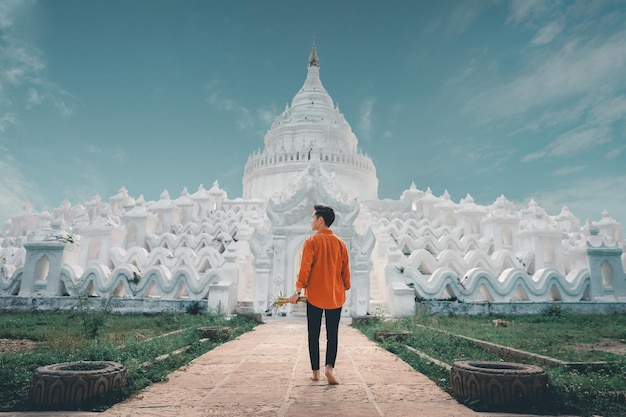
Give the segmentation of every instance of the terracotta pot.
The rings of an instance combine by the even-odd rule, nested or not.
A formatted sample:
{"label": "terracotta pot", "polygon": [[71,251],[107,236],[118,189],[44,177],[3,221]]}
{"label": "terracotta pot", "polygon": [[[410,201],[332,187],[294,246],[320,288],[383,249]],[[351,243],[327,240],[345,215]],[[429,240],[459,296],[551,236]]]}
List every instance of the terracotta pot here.
{"label": "terracotta pot", "polygon": [[541,367],[532,365],[508,362],[462,361],[454,363],[451,369],[451,383],[454,396],[461,403],[476,399],[480,401],[481,408],[485,407],[492,410],[521,409],[540,402],[544,397],[548,381],[547,375]]}
{"label": "terracotta pot", "polygon": [[34,408],[43,409],[50,409],[73,410],[96,405],[115,391],[119,390],[126,382],[126,368],[120,363],[105,361],[80,361],[55,364],[39,367],[32,373],[29,394],[29,402]]}

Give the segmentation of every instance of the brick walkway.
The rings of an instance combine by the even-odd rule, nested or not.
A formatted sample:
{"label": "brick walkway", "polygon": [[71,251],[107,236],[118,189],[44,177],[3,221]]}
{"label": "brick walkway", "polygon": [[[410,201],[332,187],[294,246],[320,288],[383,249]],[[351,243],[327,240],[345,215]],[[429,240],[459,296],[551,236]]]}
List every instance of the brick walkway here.
{"label": "brick walkway", "polygon": [[[114,417],[158,416],[283,417],[326,417],[330,416],[389,417],[423,416],[434,417],[458,417],[479,415],[457,402],[428,379],[392,354],[379,347],[349,325],[350,319],[342,318],[339,336],[340,343],[335,373],[340,385],[330,387],[323,378],[318,382],[311,381],[306,336],[306,318],[269,318],[254,330],[203,355],[187,366],[170,374],[169,381],[152,385],[134,397],[101,413],[86,412],[4,413],[0,415],[29,416],[63,416],[82,417],[93,416]],[[322,329],[321,356],[323,362],[325,345],[325,335]]]}

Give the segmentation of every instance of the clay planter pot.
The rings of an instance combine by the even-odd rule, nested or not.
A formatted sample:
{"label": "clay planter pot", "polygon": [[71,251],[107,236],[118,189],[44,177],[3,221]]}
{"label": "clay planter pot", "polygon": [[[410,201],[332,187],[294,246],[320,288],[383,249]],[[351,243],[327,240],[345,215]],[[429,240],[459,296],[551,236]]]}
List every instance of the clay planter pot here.
{"label": "clay planter pot", "polygon": [[205,326],[198,329],[204,339],[205,338],[215,341],[225,341],[231,338],[233,333],[232,328],[225,326]]}
{"label": "clay planter pot", "polygon": [[469,400],[478,399],[482,408],[489,410],[521,410],[538,403],[544,398],[548,381],[547,373],[539,366],[507,362],[461,361],[454,363],[451,369],[451,383],[454,397],[463,404]]}
{"label": "clay planter pot", "polygon": [[29,396],[29,402],[35,409],[42,409],[73,410],[90,407],[96,405],[122,387],[126,380],[126,369],[122,364],[108,361],[83,361],[54,364],[40,367],[35,370],[31,377]]}
{"label": "clay planter pot", "polygon": [[375,340],[382,342],[394,340],[398,342],[402,342],[407,340],[412,334],[412,333],[408,331],[391,330],[389,331],[376,331],[374,336]]}

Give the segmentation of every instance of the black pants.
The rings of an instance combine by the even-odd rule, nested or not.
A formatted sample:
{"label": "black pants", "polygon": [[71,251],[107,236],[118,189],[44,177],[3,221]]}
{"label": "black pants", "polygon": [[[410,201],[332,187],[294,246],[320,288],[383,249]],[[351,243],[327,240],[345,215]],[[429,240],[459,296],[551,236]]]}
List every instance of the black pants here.
{"label": "black pants", "polygon": [[322,313],[325,312],[325,321],[327,338],[326,357],[325,365],[330,365],[334,367],[337,354],[338,342],[338,331],[341,312],[342,308],[332,309],[322,309],[315,306],[307,302],[308,343],[310,360],[312,371],[320,370],[319,340],[321,328]]}

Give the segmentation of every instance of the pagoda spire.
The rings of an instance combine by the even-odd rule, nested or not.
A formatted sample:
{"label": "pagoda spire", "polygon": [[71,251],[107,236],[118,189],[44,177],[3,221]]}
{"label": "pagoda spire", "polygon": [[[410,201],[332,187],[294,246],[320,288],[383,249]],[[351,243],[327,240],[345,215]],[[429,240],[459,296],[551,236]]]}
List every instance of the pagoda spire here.
{"label": "pagoda spire", "polygon": [[312,66],[319,67],[319,59],[316,50],[315,38],[313,38],[312,50],[311,51],[309,58],[309,62],[308,66],[310,67]]}

